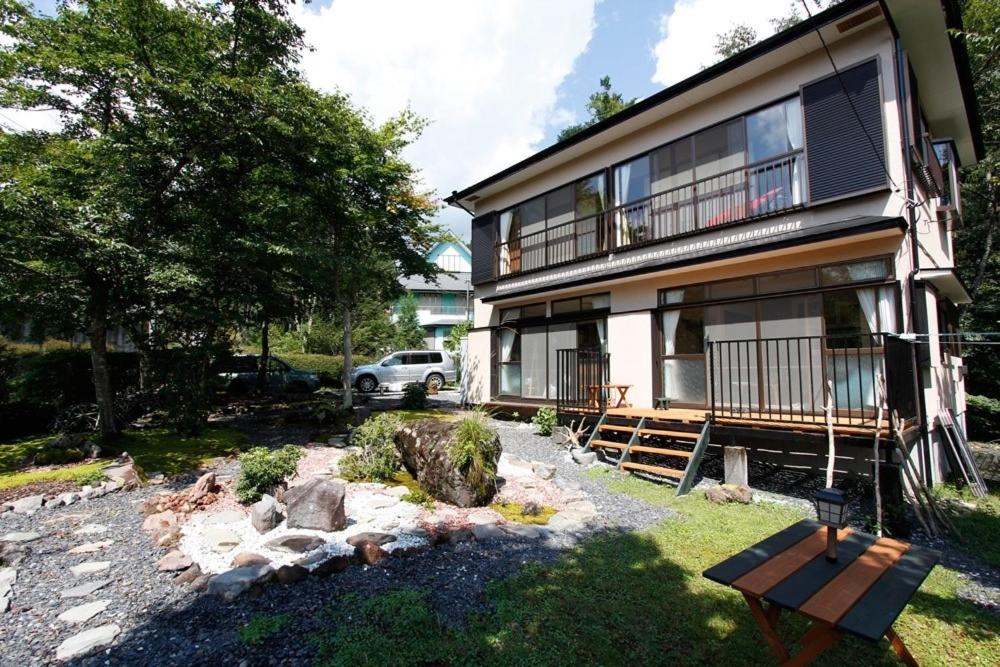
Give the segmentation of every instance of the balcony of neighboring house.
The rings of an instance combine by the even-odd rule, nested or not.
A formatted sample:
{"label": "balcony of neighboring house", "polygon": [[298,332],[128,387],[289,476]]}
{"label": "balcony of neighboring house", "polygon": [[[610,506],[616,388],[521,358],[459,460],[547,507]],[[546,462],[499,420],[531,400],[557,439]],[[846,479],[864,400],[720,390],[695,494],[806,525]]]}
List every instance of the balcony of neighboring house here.
{"label": "balcony of neighboring house", "polygon": [[803,146],[802,113],[798,96],[685,137],[502,212],[499,218],[499,237],[494,250],[494,274],[503,278],[691,235],[807,206],[807,160]]}

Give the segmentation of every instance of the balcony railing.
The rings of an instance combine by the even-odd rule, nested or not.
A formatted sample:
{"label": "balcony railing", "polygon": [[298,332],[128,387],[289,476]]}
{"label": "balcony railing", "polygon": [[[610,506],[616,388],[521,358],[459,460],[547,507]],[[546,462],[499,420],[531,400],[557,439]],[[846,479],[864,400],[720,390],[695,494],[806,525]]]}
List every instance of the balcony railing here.
{"label": "balcony railing", "polygon": [[568,222],[497,244],[495,250],[495,275],[504,276],[533,271],[665,240],[798,207],[805,202],[805,160],[801,151],[795,151],[773,160],[731,170]]}

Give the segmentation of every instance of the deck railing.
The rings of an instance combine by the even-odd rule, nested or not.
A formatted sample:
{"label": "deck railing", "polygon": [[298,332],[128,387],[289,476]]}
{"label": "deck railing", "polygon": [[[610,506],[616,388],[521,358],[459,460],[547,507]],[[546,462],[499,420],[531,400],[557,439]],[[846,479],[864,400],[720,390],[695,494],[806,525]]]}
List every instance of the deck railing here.
{"label": "deck railing", "polygon": [[503,276],[532,271],[660,241],[802,206],[805,201],[805,159],[802,151],[794,151],[774,159],[727,171],[570,221],[495,244],[495,275]]}
{"label": "deck railing", "polygon": [[602,385],[609,384],[610,355],[599,350],[577,349],[558,349],[556,353],[556,408],[558,413],[570,409],[604,412],[607,405],[607,397]]}
{"label": "deck railing", "polygon": [[781,338],[709,341],[707,349],[710,409],[713,417],[761,420],[778,422],[825,423],[824,409],[832,386],[834,419],[837,425],[873,425],[881,395],[879,377],[885,380],[887,406],[905,420],[917,417],[913,345],[889,334],[880,334],[785,337]]}

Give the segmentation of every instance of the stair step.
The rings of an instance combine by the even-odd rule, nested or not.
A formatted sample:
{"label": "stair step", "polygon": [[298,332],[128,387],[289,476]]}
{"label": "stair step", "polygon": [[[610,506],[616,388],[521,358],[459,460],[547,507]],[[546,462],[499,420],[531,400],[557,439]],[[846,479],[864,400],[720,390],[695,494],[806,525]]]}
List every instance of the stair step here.
{"label": "stair step", "polygon": [[[695,432],[679,431],[670,431],[664,430],[644,428],[640,430],[640,435],[645,436],[651,435],[655,436],[668,437],[676,439],[684,439],[694,441],[698,440],[699,434]],[[607,424],[602,424],[599,430],[604,431],[610,431],[626,433],[634,433],[636,429],[632,426],[626,426]]]}
{"label": "stair step", "polygon": [[660,466],[643,464],[626,461],[621,463],[621,468],[627,470],[635,470],[678,479],[679,481],[684,475],[684,471],[677,470]]}
{"label": "stair step", "polygon": [[[656,454],[666,456],[670,456],[688,458],[692,457],[692,453],[687,451],[654,447],[643,445],[633,445],[629,450],[630,452]],[[626,449],[628,443],[623,443],[600,440],[593,440],[590,445],[593,447],[597,446],[607,448],[622,450]]]}

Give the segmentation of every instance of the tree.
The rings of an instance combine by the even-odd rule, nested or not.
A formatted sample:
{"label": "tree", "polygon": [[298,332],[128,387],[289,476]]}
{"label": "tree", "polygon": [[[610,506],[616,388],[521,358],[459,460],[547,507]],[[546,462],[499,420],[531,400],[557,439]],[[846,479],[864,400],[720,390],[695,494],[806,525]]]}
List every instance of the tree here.
{"label": "tree", "polygon": [[394,344],[397,349],[423,349],[425,345],[424,339],[426,334],[424,329],[419,322],[417,301],[413,293],[408,293],[400,299]]}
{"label": "tree", "polygon": [[467,320],[454,325],[449,333],[448,337],[444,341],[444,348],[449,352],[456,354],[460,352],[460,346],[461,340],[467,336],[472,327],[472,323]]}
{"label": "tree", "polygon": [[591,95],[586,107],[590,117],[587,121],[567,127],[559,133],[557,141],[562,141],[597,123],[602,121],[635,104],[637,98],[626,100],[621,93],[613,92],[610,76],[605,76],[600,79],[600,89]]}
{"label": "tree", "polygon": [[728,30],[716,35],[715,53],[721,58],[728,58],[733,56],[757,42],[758,38],[756,30],[747,25],[739,24]]}

